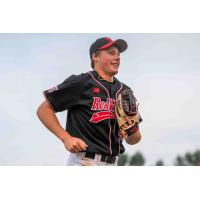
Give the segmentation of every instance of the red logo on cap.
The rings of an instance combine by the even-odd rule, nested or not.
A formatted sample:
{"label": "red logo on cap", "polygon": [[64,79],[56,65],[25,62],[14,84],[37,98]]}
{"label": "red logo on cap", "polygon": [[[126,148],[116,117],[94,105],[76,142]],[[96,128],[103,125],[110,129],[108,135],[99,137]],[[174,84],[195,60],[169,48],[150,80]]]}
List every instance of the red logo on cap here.
{"label": "red logo on cap", "polygon": [[105,39],[109,42],[103,46],[98,49],[102,50],[100,49],[105,49],[111,46],[114,42],[113,40],[107,37]]}
{"label": "red logo on cap", "polygon": [[105,39],[110,42],[113,42],[111,38],[106,37]]}

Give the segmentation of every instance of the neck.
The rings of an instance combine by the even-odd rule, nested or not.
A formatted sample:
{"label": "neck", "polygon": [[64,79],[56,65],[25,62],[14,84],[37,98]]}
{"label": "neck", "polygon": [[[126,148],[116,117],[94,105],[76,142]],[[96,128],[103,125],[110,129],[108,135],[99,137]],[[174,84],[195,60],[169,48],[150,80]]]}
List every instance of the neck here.
{"label": "neck", "polygon": [[101,78],[109,82],[113,82],[114,78],[113,76],[105,73],[104,71],[95,69],[95,70]]}

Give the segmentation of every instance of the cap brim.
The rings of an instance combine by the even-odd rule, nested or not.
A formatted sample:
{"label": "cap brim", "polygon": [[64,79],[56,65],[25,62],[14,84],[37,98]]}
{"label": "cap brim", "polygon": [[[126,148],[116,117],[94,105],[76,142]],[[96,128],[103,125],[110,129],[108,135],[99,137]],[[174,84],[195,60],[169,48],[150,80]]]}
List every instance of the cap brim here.
{"label": "cap brim", "polygon": [[119,50],[120,53],[125,51],[127,49],[128,45],[126,41],[122,39],[117,39],[119,40],[114,41],[112,45],[116,46]]}

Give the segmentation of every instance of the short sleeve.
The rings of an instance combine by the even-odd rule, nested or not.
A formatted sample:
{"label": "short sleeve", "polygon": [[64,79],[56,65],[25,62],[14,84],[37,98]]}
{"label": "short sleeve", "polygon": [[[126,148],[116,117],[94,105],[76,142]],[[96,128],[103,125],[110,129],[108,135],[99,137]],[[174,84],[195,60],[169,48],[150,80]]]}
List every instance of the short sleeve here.
{"label": "short sleeve", "polygon": [[82,75],[73,75],[68,78],[62,83],[50,89],[44,91],[43,93],[46,100],[49,104],[54,112],[60,112],[68,109],[79,104],[79,102],[81,99],[83,84],[84,74],[80,74]]}

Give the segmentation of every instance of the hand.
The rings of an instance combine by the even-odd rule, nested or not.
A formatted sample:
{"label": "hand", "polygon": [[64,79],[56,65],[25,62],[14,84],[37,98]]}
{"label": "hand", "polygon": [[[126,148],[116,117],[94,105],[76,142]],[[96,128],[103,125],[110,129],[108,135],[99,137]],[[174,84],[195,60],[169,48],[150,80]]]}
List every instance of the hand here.
{"label": "hand", "polygon": [[63,142],[66,149],[72,153],[77,153],[83,150],[84,152],[88,146],[84,141],[80,139],[75,137],[70,136],[65,138],[64,138]]}
{"label": "hand", "polygon": [[[119,130],[119,136],[123,141],[123,139],[127,139],[128,135],[127,135],[126,131],[122,130],[125,129],[126,129],[130,126],[126,123],[124,124],[123,124]],[[124,117],[127,122],[129,123],[129,121],[127,121],[128,117]]]}
{"label": "hand", "polygon": [[134,125],[133,123],[128,117],[124,117],[124,118],[126,121],[127,122],[123,124],[120,128],[119,132],[119,136],[122,140],[125,139],[126,139],[135,133],[138,129],[138,124],[136,121]]}
{"label": "hand", "polygon": [[123,141],[123,139],[127,139],[128,137],[127,133],[126,133],[125,129],[129,128],[129,123],[131,125],[132,122],[131,121],[128,117],[125,116],[124,118],[127,122],[128,123],[124,123],[120,128],[119,132],[119,136]]}

